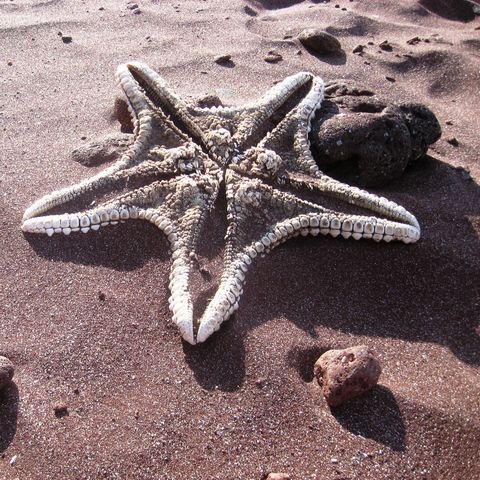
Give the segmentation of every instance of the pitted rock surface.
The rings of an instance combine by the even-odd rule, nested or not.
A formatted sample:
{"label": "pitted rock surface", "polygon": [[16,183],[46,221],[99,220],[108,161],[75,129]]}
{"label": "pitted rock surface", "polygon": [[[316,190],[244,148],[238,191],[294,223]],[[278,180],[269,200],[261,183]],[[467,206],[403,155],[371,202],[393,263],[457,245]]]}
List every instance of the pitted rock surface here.
{"label": "pitted rock surface", "polygon": [[314,374],[319,384],[322,388],[322,392],[329,406],[334,407],[341,405],[348,400],[366,392],[376,385],[381,373],[381,366],[371,350],[366,346],[361,345],[341,350],[330,350],[324,353],[316,362],[314,368]]}
{"label": "pitted rock surface", "polygon": [[0,356],[0,391],[12,380],[14,373],[14,366],[12,362],[7,358],[3,356]]}
{"label": "pitted rock surface", "polygon": [[426,106],[410,103],[393,103],[377,97],[370,90],[345,82],[332,82],[326,85],[326,98],[313,123],[310,138],[314,155],[320,167],[341,178],[346,181],[367,186],[375,186],[384,184],[400,176],[408,166],[426,154],[429,145],[437,141],[441,134],[441,128],[434,114]]}

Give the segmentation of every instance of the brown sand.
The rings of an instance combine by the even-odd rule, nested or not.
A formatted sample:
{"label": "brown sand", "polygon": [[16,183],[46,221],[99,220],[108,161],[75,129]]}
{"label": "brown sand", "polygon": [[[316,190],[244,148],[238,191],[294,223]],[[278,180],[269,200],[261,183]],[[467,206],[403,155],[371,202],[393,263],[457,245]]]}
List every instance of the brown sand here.
{"label": "brown sand", "polygon": [[[287,471],[295,479],[477,479],[480,469],[479,304],[480,266],[479,115],[480,21],[463,8],[461,0],[387,0],[314,2],[270,1],[243,2],[222,0],[182,1],[139,0],[140,14],[132,13],[121,0],[1,0],[0,5],[0,209],[1,232],[0,351],[16,363],[15,384],[0,394],[0,479],[259,479],[271,471]],[[420,242],[411,246],[321,238],[294,240],[257,263],[251,271],[238,314],[204,345],[193,347],[184,344],[169,319],[167,281],[169,266],[165,243],[150,224],[135,222],[90,234],[59,237],[24,236],[19,229],[23,210],[37,197],[88,176],[102,167],[88,168],[70,161],[69,154],[74,147],[120,128],[111,118],[115,89],[113,75],[117,65],[131,59],[140,59],[161,72],[181,94],[195,96],[214,91],[228,104],[249,100],[288,74],[306,69],[328,78],[351,78],[394,100],[425,102],[438,116],[445,134],[430,151],[432,158],[409,169],[401,179],[378,191],[416,213],[424,232]],[[376,351],[384,368],[378,389],[332,413],[311,383],[313,363],[324,350],[365,343]],[[341,40],[345,56],[320,60],[282,37],[311,25],[329,30]],[[224,221],[218,212],[212,219],[214,253],[203,261],[212,272],[219,272]],[[214,64],[213,56],[230,53],[235,64],[231,69]],[[273,66],[262,59],[274,47],[285,59]],[[67,402],[69,415],[57,419],[53,409],[58,402]],[[354,46],[372,41],[362,57],[351,53]],[[394,45],[393,52],[380,51],[377,45],[387,39]],[[416,36],[428,40],[409,46],[406,41]],[[64,44],[58,32],[74,37],[72,43]],[[458,148],[445,141],[456,136]]]}

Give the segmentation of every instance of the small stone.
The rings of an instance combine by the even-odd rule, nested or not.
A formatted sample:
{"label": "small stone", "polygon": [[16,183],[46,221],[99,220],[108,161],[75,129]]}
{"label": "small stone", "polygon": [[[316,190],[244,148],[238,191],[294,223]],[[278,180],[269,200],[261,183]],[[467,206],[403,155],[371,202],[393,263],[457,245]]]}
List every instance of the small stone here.
{"label": "small stone", "polygon": [[7,358],[3,356],[0,356],[0,390],[2,390],[7,384],[11,382],[14,374],[14,366],[12,362]]}
{"label": "small stone", "polygon": [[374,42],[373,41],[369,41],[368,43],[367,41],[367,45],[373,46],[374,44]]}
{"label": "small stone", "polygon": [[82,136],[81,139],[81,140],[85,140],[88,138],[86,136]]}
{"label": "small stone", "polygon": [[446,121],[445,124],[450,126],[454,124],[453,123],[452,121]]}
{"label": "small stone", "polygon": [[450,137],[452,138],[447,139],[447,142],[452,145],[452,146],[457,147],[459,146],[459,142],[458,141],[455,137]]}
{"label": "small stone", "polygon": [[341,43],[333,36],[316,28],[310,28],[302,31],[298,37],[299,41],[306,47],[319,54],[333,54],[341,51]]}
{"label": "small stone", "polygon": [[408,42],[405,42],[409,45],[414,45],[418,44],[421,40],[420,37],[416,36],[412,38],[406,41]]}
{"label": "small stone", "polygon": [[139,7],[137,3],[134,3],[130,2],[128,3],[126,8],[130,10],[134,10],[138,8]]}
{"label": "small stone", "polygon": [[68,415],[68,407],[66,403],[61,402],[54,405],[53,409],[56,417],[60,418]]}
{"label": "small stone", "polygon": [[101,301],[105,301],[106,297],[105,293],[101,292],[99,292],[98,295],[99,300]]}
{"label": "small stone", "polygon": [[11,60],[7,60],[7,64],[8,66],[12,66],[13,65],[13,61]]}
{"label": "small stone", "polygon": [[231,60],[232,56],[229,54],[221,54],[223,55],[219,55],[214,58],[214,62],[218,64],[225,64],[231,62]]}
{"label": "small stone", "polygon": [[330,463],[334,464],[338,464],[338,459],[334,458],[333,457],[330,461]]}
{"label": "small stone", "polygon": [[98,11],[99,9],[99,11],[103,11],[106,9],[103,7],[99,7]]}
{"label": "small stone", "polygon": [[79,395],[80,391],[78,387],[73,389],[73,393],[76,395]]}
{"label": "small stone", "polygon": [[117,96],[114,101],[113,114],[113,118],[117,119],[121,126],[121,132],[126,133],[132,133],[134,129],[131,114],[130,114],[126,100],[122,97]]}
{"label": "small stone", "polygon": [[386,40],[379,44],[379,48],[385,51],[390,52],[394,49],[393,48],[391,44]]}
{"label": "small stone", "polygon": [[386,78],[385,76],[386,80],[393,83],[397,81],[396,80],[394,77],[386,76]]}
{"label": "small stone", "polygon": [[72,36],[68,35],[62,35],[61,38],[63,42],[64,43],[66,44],[71,43],[73,39]]}
{"label": "small stone", "polygon": [[132,13],[137,15],[141,13],[141,10],[138,8],[135,9],[134,10],[133,8]]}
{"label": "small stone", "polygon": [[289,480],[292,478],[286,473],[280,473],[282,472],[274,473],[272,472],[271,474],[270,472],[266,478],[266,480]]}
{"label": "small stone", "polygon": [[217,107],[222,106],[222,102],[220,98],[214,93],[207,93],[197,99],[196,99],[195,103],[198,107],[205,108],[210,108],[214,106]]}
{"label": "small stone", "polygon": [[363,52],[365,48],[365,46],[360,44],[356,46],[352,51],[352,53],[363,53]]}
{"label": "small stone", "polygon": [[316,362],[314,368],[314,374],[322,388],[322,392],[329,406],[334,407],[338,406],[350,399],[366,392],[376,385],[381,373],[381,368],[379,363],[370,349],[366,346],[361,345],[341,350],[330,350],[324,353]]}
{"label": "small stone", "polygon": [[261,389],[266,385],[266,379],[263,377],[261,377],[255,380],[255,382],[256,386]]}
{"label": "small stone", "polygon": [[14,466],[16,464],[18,457],[18,455],[14,455],[11,459],[9,463],[11,465],[9,466]]}
{"label": "small stone", "polygon": [[269,63],[277,63],[284,59],[283,58],[281,54],[274,50],[270,50],[264,58],[264,62],[265,61]]}

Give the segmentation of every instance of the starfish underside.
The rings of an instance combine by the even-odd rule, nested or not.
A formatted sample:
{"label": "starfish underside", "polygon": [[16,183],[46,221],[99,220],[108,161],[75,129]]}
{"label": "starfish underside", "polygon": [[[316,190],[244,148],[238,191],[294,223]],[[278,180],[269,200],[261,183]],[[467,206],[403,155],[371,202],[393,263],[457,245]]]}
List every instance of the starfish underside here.
{"label": "starfish underside", "polygon": [[[183,101],[169,88],[163,78],[144,64],[132,62],[118,67],[117,80],[126,96],[134,125],[134,142],[118,161],[96,175],[73,186],[56,191],[40,199],[25,211],[22,228],[26,232],[53,234],[58,233],[85,232],[132,219],[145,219],[156,225],[168,238],[173,262],[170,275],[170,310],[183,338],[191,344],[205,341],[238,307],[247,270],[254,259],[290,238],[300,235],[326,235],[411,243],[421,237],[418,222],[412,214],[395,203],[335,180],[321,172],[312,156],[308,137],[311,121],[323,99],[323,80],[305,71],[291,76],[276,85],[257,101],[241,107],[200,108]],[[217,291],[199,319],[194,318],[190,281],[196,262],[196,250],[206,215],[213,208],[221,188],[225,188],[228,227],[225,239],[224,268]],[[70,213],[45,215],[50,210],[92,198],[100,201],[94,207]],[[333,199],[335,208],[327,208],[317,203],[319,196]],[[352,213],[352,205],[363,211],[375,212],[376,216],[369,216],[367,212]]]}

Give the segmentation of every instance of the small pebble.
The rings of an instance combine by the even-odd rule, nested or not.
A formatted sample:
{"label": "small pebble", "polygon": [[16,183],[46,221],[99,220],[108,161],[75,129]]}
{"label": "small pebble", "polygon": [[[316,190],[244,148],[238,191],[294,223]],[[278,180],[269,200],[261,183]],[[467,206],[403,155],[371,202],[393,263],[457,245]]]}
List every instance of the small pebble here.
{"label": "small pebble", "polygon": [[310,28],[302,31],[298,36],[299,41],[306,47],[319,54],[331,54],[341,52],[341,44],[335,37],[326,32],[314,28]]}
{"label": "small pebble", "polygon": [[455,137],[450,137],[452,138],[447,139],[447,142],[452,145],[452,146],[457,147],[459,146],[459,142],[458,141]]}
{"label": "small pebble", "polygon": [[11,459],[9,463],[11,465],[9,466],[14,466],[16,464],[18,457],[18,455],[14,455]]}
{"label": "small pebble", "polygon": [[106,297],[105,293],[101,292],[99,292],[98,295],[99,300],[101,301],[105,301]]}
{"label": "small pebble", "polygon": [[282,55],[274,50],[270,50],[264,58],[264,62],[265,61],[269,63],[277,63],[284,59],[283,58]]}
{"label": "small pebble", "polygon": [[7,60],[7,64],[8,66],[12,66],[13,65],[13,61],[11,60]]}
{"label": "small pebble", "polygon": [[386,78],[385,76],[386,80],[393,83],[394,82],[396,82],[396,79],[394,77],[386,76]]}
{"label": "small pebble", "polygon": [[393,48],[391,44],[386,40],[379,44],[379,48],[380,48],[385,51],[390,52],[394,49]]}
{"label": "small pebble", "polygon": [[338,460],[339,459],[333,458],[329,461],[333,464],[338,464]]}
{"label": "small pebble", "polygon": [[54,405],[53,409],[56,417],[60,418],[66,416],[68,413],[68,406],[64,403],[59,403]]}
{"label": "small pebble", "polygon": [[450,126],[454,124],[453,123],[452,121],[446,121],[445,124]]}
{"label": "small pebble", "polygon": [[365,46],[360,44],[356,46],[352,51],[352,53],[363,53],[363,52],[365,48]]}
{"label": "small pebble", "polygon": [[266,480],[289,480],[292,478],[286,473],[280,473],[282,472],[274,473],[272,472],[271,474],[270,472],[266,478]]}
{"label": "small pebble", "polygon": [[71,43],[73,39],[72,36],[68,35],[62,35],[61,38],[63,42],[64,43],[66,44]]}
{"label": "small pebble", "polygon": [[409,45],[415,45],[421,41],[420,37],[416,36],[408,40],[407,41],[406,43]]}
{"label": "small pebble", "polygon": [[137,3],[134,3],[130,2],[128,3],[126,8],[130,10],[134,10],[138,8],[139,7]]}
{"label": "small pebble", "polygon": [[12,362],[7,358],[3,356],[0,356],[0,390],[5,387],[9,383],[10,383],[13,377],[14,373],[14,366]]}
{"label": "small pebble", "polygon": [[214,58],[214,62],[218,64],[225,64],[232,61],[231,60],[232,56],[229,54],[222,54],[224,55],[219,55]]}

